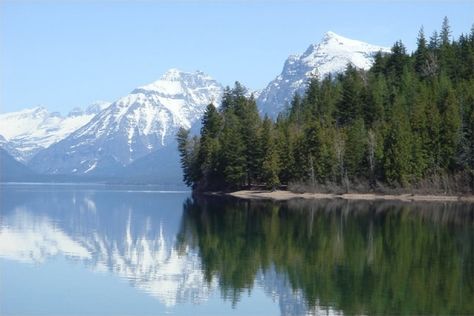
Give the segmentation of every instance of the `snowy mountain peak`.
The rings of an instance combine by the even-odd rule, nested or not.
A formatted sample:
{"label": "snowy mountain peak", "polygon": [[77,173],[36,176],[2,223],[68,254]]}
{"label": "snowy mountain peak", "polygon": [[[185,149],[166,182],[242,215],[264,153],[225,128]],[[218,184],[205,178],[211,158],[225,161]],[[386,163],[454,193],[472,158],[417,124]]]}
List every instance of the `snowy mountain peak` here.
{"label": "snowy mountain peak", "polygon": [[321,41],[321,43],[327,43],[331,41],[335,41],[341,43],[354,41],[356,41],[342,36],[332,31],[327,31],[324,35]]}
{"label": "snowy mountain peak", "polygon": [[258,101],[259,106],[262,112],[275,116],[289,103],[294,93],[302,94],[309,79],[315,75],[322,78],[328,75],[343,72],[348,64],[352,64],[354,67],[367,70],[371,67],[375,54],[380,51],[385,53],[389,53],[390,49],[347,38],[328,30],[324,35],[320,42],[309,46],[303,54],[299,55],[292,55],[286,60],[281,74],[274,79],[262,92],[259,96]]}
{"label": "snowy mountain peak", "polygon": [[335,51],[345,51],[367,53],[372,54],[379,51],[386,52],[390,52],[390,49],[360,41],[347,38],[330,31],[324,35],[324,36],[321,42],[318,46],[320,50],[326,47],[326,51],[332,50]]}
{"label": "snowy mountain peak", "polygon": [[186,74],[190,74],[191,73],[186,73],[176,68],[172,68],[167,71],[161,76],[160,80],[169,81],[176,81],[181,80],[181,77]]}
{"label": "snowy mountain peak", "polygon": [[59,141],[90,121],[98,111],[90,108],[84,112],[81,108],[74,108],[67,116],[63,116],[58,112],[50,112],[43,106],[35,106],[35,107],[24,109],[19,111],[0,114],[0,134],[5,138],[5,142],[1,143],[0,146],[5,149],[18,160],[24,162],[28,161],[31,157],[39,151]]}
{"label": "snowy mountain peak", "polygon": [[97,101],[92,102],[92,104],[86,108],[85,113],[88,114],[96,114],[103,110],[112,104],[111,103],[111,102],[100,100],[95,100]]}
{"label": "snowy mountain peak", "polygon": [[186,72],[176,69],[170,69],[158,80],[150,84],[137,88],[127,95],[119,99],[98,114],[87,124],[56,145],[51,147],[35,156],[30,165],[34,169],[40,172],[82,174],[97,173],[104,170],[125,166],[144,156],[161,148],[175,142],[175,134],[179,127],[191,128],[194,124],[198,123],[207,105],[211,102],[219,103],[224,88],[209,76],[199,71],[193,72]]}
{"label": "snowy mountain peak", "polygon": [[71,110],[68,114],[67,116],[69,117],[73,117],[87,115],[94,115],[98,113],[109,106],[112,103],[105,101],[94,101],[93,103],[84,109],[80,107],[76,107]]}
{"label": "snowy mountain peak", "polygon": [[192,95],[192,98],[196,99],[200,99],[200,103],[204,101],[209,102],[206,93],[207,90],[211,90],[215,94],[219,94],[222,89],[221,85],[210,77],[201,71],[189,72],[182,71],[178,69],[172,68],[163,74],[160,79],[150,84],[138,88],[132,91],[132,94],[138,94],[142,93],[147,94],[151,93],[163,96],[163,97],[180,98],[185,95]]}
{"label": "snowy mountain peak", "polygon": [[193,72],[189,72],[185,71],[175,68],[170,68],[161,76],[160,80],[169,81],[177,81],[186,80],[186,78],[197,77],[209,79],[213,79],[210,76],[199,70],[197,70]]}
{"label": "snowy mountain peak", "polygon": [[332,31],[328,31],[324,34],[324,37],[325,39],[330,38],[336,38],[341,36]]}
{"label": "snowy mountain peak", "polygon": [[47,110],[45,106],[42,105],[38,105],[29,109],[25,109],[24,112],[43,113],[47,112]]}
{"label": "snowy mountain peak", "polygon": [[41,105],[40,105],[35,106],[30,108],[26,108],[15,112],[12,112],[0,114],[2,116],[9,117],[13,115],[16,115],[24,117],[33,115],[38,116],[47,115],[48,111],[45,107]]}

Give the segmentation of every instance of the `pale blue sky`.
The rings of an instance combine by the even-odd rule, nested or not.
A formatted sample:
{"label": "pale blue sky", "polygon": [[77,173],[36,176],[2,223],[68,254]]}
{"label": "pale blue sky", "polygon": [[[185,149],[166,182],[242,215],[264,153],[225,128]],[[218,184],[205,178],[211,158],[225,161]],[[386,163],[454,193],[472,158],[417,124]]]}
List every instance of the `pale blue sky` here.
{"label": "pale blue sky", "polygon": [[424,25],[427,35],[439,29],[444,15],[449,17],[454,37],[469,32],[474,20],[474,1],[341,1],[150,1],[92,1],[46,1],[0,0],[0,112],[6,112],[42,104],[51,110],[66,113],[75,106],[85,106],[96,100],[112,101],[127,94],[136,87],[156,80],[168,69],[173,67],[188,71],[200,69],[227,86],[238,80],[253,89],[261,89],[280,72],[284,61],[289,54],[303,52],[309,44],[319,41],[325,32],[330,30],[347,37],[389,47],[400,38],[410,50],[414,48],[419,26]]}

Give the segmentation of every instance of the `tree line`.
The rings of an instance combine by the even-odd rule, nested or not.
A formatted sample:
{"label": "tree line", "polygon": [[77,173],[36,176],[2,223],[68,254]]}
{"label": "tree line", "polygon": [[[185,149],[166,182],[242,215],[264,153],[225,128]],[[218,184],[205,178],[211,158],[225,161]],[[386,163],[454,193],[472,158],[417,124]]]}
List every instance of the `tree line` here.
{"label": "tree line", "polygon": [[344,73],[323,78],[311,77],[304,95],[295,94],[291,102],[275,121],[266,116],[261,119],[253,94],[248,98],[246,89],[237,81],[234,87],[225,89],[221,105],[218,109],[211,103],[205,111],[199,136],[191,136],[190,130],[180,129],[177,137],[185,183],[195,189],[208,190],[238,189],[243,187],[259,185],[275,188],[281,184],[301,183],[311,188],[375,189],[380,188],[425,188],[446,191],[472,191],[474,187],[474,25],[469,34],[452,41],[448,19],[445,17],[440,31],[426,38],[422,27],[418,33],[416,50],[410,55],[401,41],[395,43],[388,54],[376,53],[372,67],[367,72],[348,64]]}

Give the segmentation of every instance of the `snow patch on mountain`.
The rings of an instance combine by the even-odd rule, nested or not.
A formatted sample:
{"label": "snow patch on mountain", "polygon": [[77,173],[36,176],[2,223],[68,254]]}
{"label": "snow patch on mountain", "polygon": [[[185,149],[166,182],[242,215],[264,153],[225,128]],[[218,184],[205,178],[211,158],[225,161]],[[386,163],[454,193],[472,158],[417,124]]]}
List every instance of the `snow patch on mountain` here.
{"label": "snow patch on mountain", "polygon": [[18,151],[12,143],[8,141],[1,135],[0,136],[0,148],[3,149],[10,155],[18,161],[24,162],[24,160],[20,158],[22,157],[21,152]]}
{"label": "snow patch on mountain", "polygon": [[78,174],[103,172],[119,166],[125,166],[139,158],[170,144],[174,144],[176,131],[181,127],[189,128],[201,118],[207,105],[212,102],[216,105],[220,103],[223,87],[209,76],[200,71],[192,72],[186,72],[175,69],[170,69],[158,80],[150,84],[138,87],[129,94],[117,100],[104,110],[99,113],[88,123],[60,142],[39,153],[31,162],[30,166],[35,170],[46,173]]}
{"label": "snow patch on mountain", "polygon": [[[9,148],[5,148],[8,152],[14,156],[17,160],[26,162],[39,151],[63,139],[79,128],[87,123],[101,110],[111,104],[103,101],[97,101],[85,110],[78,108],[73,109],[68,115],[64,116],[57,112],[49,112],[46,108],[39,106],[22,110],[15,112],[0,114],[0,133],[8,143]],[[14,152],[8,149],[14,149]]]}
{"label": "snow patch on mountain", "polygon": [[316,76],[321,79],[330,74],[334,74],[343,72],[349,63],[358,68],[366,70],[370,68],[373,62],[373,58],[377,52],[388,53],[390,49],[343,37],[333,32],[329,31],[324,36],[320,43],[310,45],[304,53],[300,55],[292,55],[286,60],[281,74],[268,84],[268,85],[259,95],[257,102],[261,111],[274,117],[283,110],[286,104],[289,104],[292,98],[295,93],[303,94],[308,83],[309,79]]}

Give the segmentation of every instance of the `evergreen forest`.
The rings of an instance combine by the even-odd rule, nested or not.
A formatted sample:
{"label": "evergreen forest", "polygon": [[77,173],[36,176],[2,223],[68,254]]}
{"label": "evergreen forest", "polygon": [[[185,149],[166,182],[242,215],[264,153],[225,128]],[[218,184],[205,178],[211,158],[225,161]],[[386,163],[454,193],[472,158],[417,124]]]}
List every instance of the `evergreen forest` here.
{"label": "evergreen forest", "polygon": [[248,187],[265,187],[273,189],[286,185],[297,189],[331,191],[374,191],[388,189],[424,190],[431,192],[472,192],[474,188],[474,25],[470,32],[453,39],[447,17],[439,30],[427,38],[422,27],[418,33],[416,50],[409,54],[400,40],[393,45],[389,54],[378,53],[370,70],[366,71],[355,68],[349,64],[344,73],[323,78],[312,77],[309,81],[304,95],[295,94],[291,102],[277,118],[261,117],[253,95],[249,96],[244,86],[237,82],[233,88],[226,87],[220,107],[209,104],[203,116],[200,136],[193,136],[189,130],[180,129],[177,137],[185,183],[196,190],[233,190]]}

